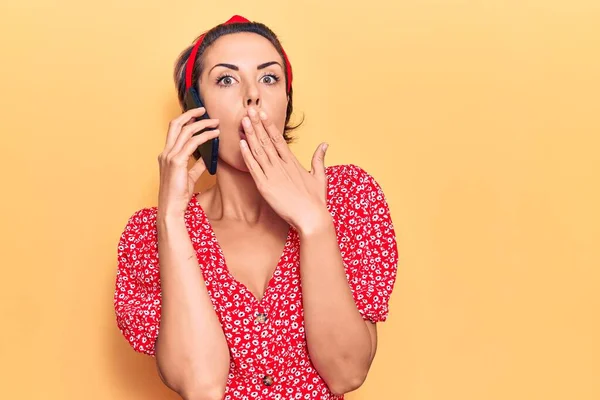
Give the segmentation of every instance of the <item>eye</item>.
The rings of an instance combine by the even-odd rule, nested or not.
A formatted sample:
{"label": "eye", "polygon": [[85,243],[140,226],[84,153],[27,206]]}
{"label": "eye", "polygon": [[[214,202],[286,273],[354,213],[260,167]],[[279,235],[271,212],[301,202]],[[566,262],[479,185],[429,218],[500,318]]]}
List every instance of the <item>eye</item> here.
{"label": "eye", "polygon": [[235,78],[231,75],[227,74],[225,74],[220,76],[216,79],[216,83],[221,86],[231,86],[235,82]]}
{"label": "eye", "polygon": [[278,82],[281,79],[275,74],[272,73],[264,75],[260,80],[269,85],[272,85]]}

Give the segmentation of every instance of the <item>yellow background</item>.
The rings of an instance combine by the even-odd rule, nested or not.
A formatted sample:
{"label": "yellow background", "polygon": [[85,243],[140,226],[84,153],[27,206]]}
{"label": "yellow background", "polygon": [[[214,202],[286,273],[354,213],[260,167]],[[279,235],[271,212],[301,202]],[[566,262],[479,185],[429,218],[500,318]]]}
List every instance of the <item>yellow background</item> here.
{"label": "yellow background", "polygon": [[294,67],[297,115],[307,117],[294,150],[306,166],[317,143],[329,141],[328,164],[356,163],[374,175],[387,193],[398,235],[400,264],[388,322],[380,326],[380,348],[366,384],[347,399],[458,400],[542,399],[589,400],[600,398],[600,259],[598,248],[600,241],[600,3],[596,0],[502,0],[494,1],[422,0],[350,2],[287,1],[109,1],[3,0],[0,10],[1,77],[2,265],[0,352],[1,399],[178,399],[160,383],[152,359],[133,352],[116,328],[112,306],[118,237],[133,211],[156,203],[158,171],[156,157],[163,146],[167,124],[178,112],[171,75],[175,56],[200,33],[236,13],[266,23],[279,35]]}

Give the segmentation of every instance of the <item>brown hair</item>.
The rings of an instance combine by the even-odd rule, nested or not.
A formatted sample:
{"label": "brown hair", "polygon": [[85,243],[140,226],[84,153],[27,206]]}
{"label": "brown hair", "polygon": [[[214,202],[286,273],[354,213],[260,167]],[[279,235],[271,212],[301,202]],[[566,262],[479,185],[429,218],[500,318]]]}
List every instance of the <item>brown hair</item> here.
{"label": "brown hair", "polygon": [[[247,23],[237,23],[225,25],[221,24],[206,32],[205,36],[198,50],[192,73],[192,81],[196,86],[204,68],[203,59],[203,55],[207,48],[219,38],[224,35],[242,32],[248,32],[257,34],[262,36],[269,40],[283,59],[286,87],[288,81],[286,59],[284,56],[282,45],[274,32],[264,24],[256,22],[251,22]],[[198,39],[197,37],[193,44],[186,48],[178,57],[175,63],[174,75],[174,79],[178,94],[178,99],[182,110],[184,110],[184,98],[186,90],[185,77],[185,66],[192,50],[194,44]],[[285,125],[283,136],[287,143],[291,143],[295,139],[288,133],[300,126],[303,122],[303,119],[297,126],[288,125],[293,111],[293,88],[290,84],[290,89],[288,93],[288,103],[286,113]],[[199,93],[199,87],[195,86]]]}

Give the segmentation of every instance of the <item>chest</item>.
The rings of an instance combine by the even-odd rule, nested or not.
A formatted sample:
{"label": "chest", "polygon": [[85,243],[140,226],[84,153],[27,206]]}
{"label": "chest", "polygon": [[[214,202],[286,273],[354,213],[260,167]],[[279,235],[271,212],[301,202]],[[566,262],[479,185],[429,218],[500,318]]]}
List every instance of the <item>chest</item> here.
{"label": "chest", "polygon": [[[300,241],[296,231],[288,227],[277,232],[276,228],[262,232],[238,230],[236,234],[228,234],[232,231],[221,230],[213,225],[213,229],[199,240],[194,241],[198,259],[202,267],[209,295],[222,324],[223,329],[234,359],[242,356],[249,369],[254,362],[252,354],[256,353],[259,360],[264,351],[274,355],[290,354],[292,348],[296,359],[304,357],[305,339],[303,321],[301,281],[300,276]],[[194,231],[206,232],[206,227]]]}
{"label": "chest", "polygon": [[232,278],[243,286],[258,300],[262,299],[278,267],[284,260],[285,256],[288,251],[290,227],[286,224],[276,224],[258,227],[234,226],[227,226],[217,223],[213,225],[213,230],[217,239],[216,244],[223,266]]}

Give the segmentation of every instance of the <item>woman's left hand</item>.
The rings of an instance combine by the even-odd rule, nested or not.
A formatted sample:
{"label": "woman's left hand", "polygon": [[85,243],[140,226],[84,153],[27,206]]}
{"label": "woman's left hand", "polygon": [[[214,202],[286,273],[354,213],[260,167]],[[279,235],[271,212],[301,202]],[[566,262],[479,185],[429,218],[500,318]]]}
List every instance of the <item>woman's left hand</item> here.
{"label": "woman's left hand", "polygon": [[268,203],[280,216],[301,233],[305,233],[321,228],[331,217],[326,207],[327,181],[325,171],[324,160],[327,144],[323,143],[316,149],[312,159],[312,171],[308,171],[303,167],[291,151],[282,134],[264,111],[258,111],[252,108],[248,110],[249,117],[244,117],[243,126],[248,141],[241,140],[240,145],[244,161],[254,180],[260,193]]}

